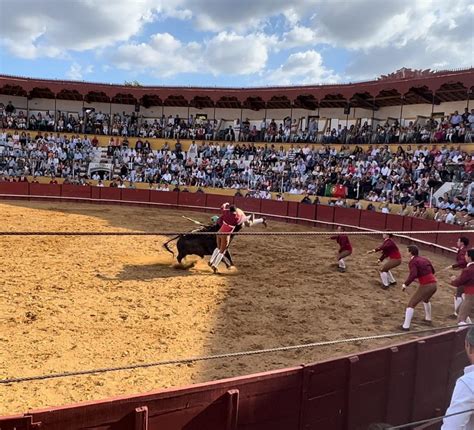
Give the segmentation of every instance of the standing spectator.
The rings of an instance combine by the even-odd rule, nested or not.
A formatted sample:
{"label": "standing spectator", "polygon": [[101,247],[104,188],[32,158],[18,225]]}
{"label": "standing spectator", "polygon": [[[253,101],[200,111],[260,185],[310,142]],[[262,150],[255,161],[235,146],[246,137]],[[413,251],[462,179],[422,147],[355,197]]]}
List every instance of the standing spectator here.
{"label": "standing spectator", "polygon": [[5,113],[8,115],[13,115],[14,111],[15,113],[15,108],[12,103],[10,100],[5,108]]}
{"label": "standing spectator", "polygon": [[468,410],[469,412],[455,415],[444,419],[441,430],[469,430],[474,429],[474,412],[471,411],[474,409],[474,327],[471,327],[466,335],[465,342],[465,348],[468,359],[471,364],[464,369],[464,375],[459,378],[456,383],[451,400],[450,406],[447,410],[445,415],[451,415]]}
{"label": "standing spectator", "polygon": [[457,126],[459,126],[463,119],[462,117],[457,110],[451,116],[450,122],[453,128],[454,128]]}

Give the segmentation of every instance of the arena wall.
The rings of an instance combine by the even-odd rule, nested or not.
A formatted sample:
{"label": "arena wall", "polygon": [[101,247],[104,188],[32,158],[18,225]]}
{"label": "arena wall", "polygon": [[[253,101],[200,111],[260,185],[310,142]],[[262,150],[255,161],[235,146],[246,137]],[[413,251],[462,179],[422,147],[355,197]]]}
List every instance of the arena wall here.
{"label": "arena wall", "polygon": [[[435,221],[349,208],[343,208],[321,204],[315,205],[310,205],[292,202],[269,201],[265,200],[227,195],[217,195],[206,193],[176,192],[165,192],[142,189],[121,189],[106,187],[82,186],[66,184],[40,184],[24,182],[0,182],[0,198],[27,199],[35,200],[45,198],[63,201],[80,201],[94,203],[104,203],[113,201],[124,204],[134,204],[138,203],[152,207],[157,206],[180,208],[187,210],[217,210],[223,202],[232,202],[246,211],[257,213],[282,221],[302,223],[332,228],[337,224],[341,224],[361,229],[382,231],[386,230],[399,231],[410,233],[414,231],[433,231],[429,235],[423,234],[411,235],[415,241],[430,248],[435,251],[448,252],[456,241],[455,234],[439,234],[438,231],[458,231],[459,227]],[[474,243],[474,231],[466,230],[464,234]]]}
{"label": "arena wall", "polygon": [[[116,430],[179,430],[258,430],[324,429],[329,430],[365,430],[371,422],[386,422],[396,425],[442,415],[448,405],[455,382],[467,362],[463,346],[464,332],[449,331],[443,333],[356,355],[323,362],[176,389],[163,390],[143,395],[129,396],[44,410],[32,411],[13,417],[0,417],[0,430],[83,430],[87,429]],[[262,213],[277,220],[310,224],[315,220],[326,222],[329,229],[336,223],[351,225],[355,228],[386,229],[408,231],[432,230],[429,236],[419,235],[420,240],[433,242],[425,245],[446,253],[457,236],[438,234],[437,231],[455,229],[453,226],[406,217],[320,205],[305,205],[294,202],[284,202],[217,195],[74,186],[74,185],[32,184],[26,183],[0,183],[0,199],[33,199],[101,203],[118,203],[213,211],[226,201],[233,201],[244,210]],[[465,232],[474,241],[474,231]],[[428,427],[434,430],[440,425]]]}

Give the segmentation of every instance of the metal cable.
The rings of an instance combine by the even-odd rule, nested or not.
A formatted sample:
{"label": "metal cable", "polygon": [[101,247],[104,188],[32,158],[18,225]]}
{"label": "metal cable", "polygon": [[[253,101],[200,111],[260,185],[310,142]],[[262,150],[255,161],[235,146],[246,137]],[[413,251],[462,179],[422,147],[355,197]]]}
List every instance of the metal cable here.
{"label": "metal cable", "polygon": [[[182,359],[172,359],[154,362],[102,368],[54,373],[46,375],[39,375],[24,377],[17,377],[4,379],[0,380],[0,385],[33,381],[52,379],[75,376],[103,373],[154,367],[169,365],[176,365],[193,363],[197,362],[228,358],[232,358],[295,350],[326,346],[361,341],[374,340],[412,335],[423,334],[454,329],[460,329],[461,327],[456,325],[435,328],[431,328],[409,332],[401,332],[378,335],[374,335],[343,339],[328,341],[324,341],[295,345],[270,348],[264,349],[225,353],[186,358]],[[474,325],[474,324],[467,324],[462,326],[463,329]]]}
{"label": "metal cable", "polygon": [[435,423],[439,421],[444,420],[444,418],[452,417],[470,412],[474,412],[474,409],[468,409],[470,410],[466,410],[446,415],[418,421],[408,423],[401,425],[386,428],[388,429],[386,430],[395,430],[413,426],[418,425],[430,423]]}
{"label": "metal cable", "polygon": [[[184,235],[188,236],[195,235],[227,235],[230,233],[200,231],[186,232],[161,231],[151,232],[102,232],[56,231],[0,231],[0,236],[169,236]],[[361,235],[388,234],[399,235],[400,237],[407,236],[407,233],[412,234],[457,234],[468,233],[468,230],[436,231],[425,230],[423,231],[378,231],[369,230],[365,231],[345,231],[344,234],[349,235]],[[237,232],[232,234],[238,236],[315,236],[322,235],[322,236],[339,234],[335,232],[321,231],[280,232],[274,231],[258,231],[253,232]]]}

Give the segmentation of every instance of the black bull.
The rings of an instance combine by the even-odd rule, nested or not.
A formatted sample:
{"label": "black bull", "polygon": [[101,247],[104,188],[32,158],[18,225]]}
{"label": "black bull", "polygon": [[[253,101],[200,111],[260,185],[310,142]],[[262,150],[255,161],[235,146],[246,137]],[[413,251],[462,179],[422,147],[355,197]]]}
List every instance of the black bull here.
{"label": "black bull", "polygon": [[[176,245],[178,252],[177,259],[180,264],[185,257],[189,255],[197,255],[203,258],[207,255],[212,255],[217,245],[215,234],[206,235],[204,234],[195,235],[186,233],[175,237],[166,242],[163,246],[164,246],[166,250],[174,255],[174,252],[169,248],[168,244],[177,239]],[[227,268],[234,265],[231,255],[228,249],[227,249],[225,254],[223,260],[227,267]],[[203,232],[217,232],[221,226],[215,225],[206,226],[196,231]],[[236,233],[242,229],[242,225],[237,225],[233,232]],[[233,240],[234,236],[232,233],[231,237],[231,241]]]}

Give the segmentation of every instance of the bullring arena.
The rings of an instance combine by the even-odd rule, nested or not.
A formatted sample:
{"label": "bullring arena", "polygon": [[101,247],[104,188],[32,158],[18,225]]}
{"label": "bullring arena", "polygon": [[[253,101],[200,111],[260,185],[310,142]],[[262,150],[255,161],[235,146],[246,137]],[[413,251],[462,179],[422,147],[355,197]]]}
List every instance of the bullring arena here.
{"label": "bullring arena", "polygon": [[[26,376],[173,359],[361,336],[398,331],[408,295],[397,286],[385,291],[381,289],[375,256],[365,254],[381,242],[381,236],[353,236],[354,256],[348,259],[348,272],[339,274],[335,269],[335,246],[328,236],[261,236],[237,237],[232,246],[237,269],[221,269],[221,275],[213,275],[206,261],[191,257],[198,264],[187,271],[177,270],[171,256],[161,246],[168,238],[161,236],[83,236],[6,236],[1,238],[2,285],[2,377]],[[303,362],[314,362],[393,343],[391,339],[252,357],[75,377],[0,386],[0,403],[3,413],[136,393],[293,366]],[[163,209],[73,203],[2,201],[0,205],[3,231],[101,232],[187,231],[193,227],[182,215],[207,223],[211,214]],[[433,304],[435,326],[450,326],[451,296],[448,271],[439,274],[440,287]],[[307,231],[312,228],[271,220],[267,231],[284,232]],[[453,261],[448,256],[426,252],[436,268],[442,269]],[[395,272],[400,284],[407,277],[407,267],[405,263]],[[422,312],[419,308],[414,321],[414,329],[423,329]]]}
{"label": "bullring arena", "polygon": [[[465,342],[469,319],[453,318],[454,278],[462,273],[453,269],[461,235],[473,243],[474,159],[472,98],[474,69],[436,71],[403,69],[372,81],[346,84],[248,88],[154,87],[0,76],[0,256],[0,430],[303,430],[367,430],[370,424],[384,422],[411,428],[422,422],[435,430],[446,412],[457,380],[468,363]],[[266,217],[269,225],[247,228],[229,245],[236,266],[213,273],[206,257],[189,256],[181,266],[162,245],[175,235],[197,229],[196,223],[208,224],[227,201],[249,214]],[[417,244],[436,269],[438,289],[432,300],[432,325],[426,323],[423,302],[417,305],[409,332],[401,328],[407,305],[417,283],[401,291],[408,274],[408,244]],[[382,243],[382,233],[393,232],[404,261],[393,270],[397,284],[382,290],[378,253],[366,254]],[[344,225],[354,248],[345,272],[338,271],[336,242],[330,239],[338,225]]]}

